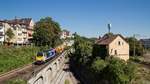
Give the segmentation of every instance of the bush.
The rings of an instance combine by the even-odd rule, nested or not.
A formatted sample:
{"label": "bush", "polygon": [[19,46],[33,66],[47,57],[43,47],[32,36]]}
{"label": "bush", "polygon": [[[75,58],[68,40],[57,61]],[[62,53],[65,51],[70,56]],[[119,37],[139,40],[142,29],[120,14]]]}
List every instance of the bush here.
{"label": "bush", "polygon": [[99,58],[97,58],[92,64],[91,66],[92,70],[96,73],[101,73],[103,70],[107,65],[107,63],[103,60]]}
{"label": "bush", "polygon": [[103,79],[109,80],[111,84],[129,84],[132,80],[133,78],[134,80],[135,74],[135,66],[131,63],[127,63],[121,60],[116,58],[111,58],[113,59],[109,60],[109,64],[108,65],[104,70],[103,74],[105,74],[105,78]]}
{"label": "bush", "polygon": [[97,84],[98,84],[102,82],[105,84],[105,83],[114,84],[127,84],[131,83],[131,81],[135,78],[136,68],[134,64],[130,62],[126,62],[117,58],[107,58],[107,60],[103,60],[98,58],[99,59],[94,60],[92,64],[91,65],[91,70],[92,72],[90,73],[93,73],[92,76],[89,77],[93,77],[95,78],[91,78],[92,83]]}

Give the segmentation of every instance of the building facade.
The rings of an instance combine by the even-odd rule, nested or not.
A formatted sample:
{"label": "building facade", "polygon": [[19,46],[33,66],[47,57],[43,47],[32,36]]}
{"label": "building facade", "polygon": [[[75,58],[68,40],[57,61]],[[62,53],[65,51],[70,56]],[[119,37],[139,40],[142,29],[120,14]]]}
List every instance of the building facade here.
{"label": "building facade", "polygon": [[[98,45],[100,50],[98,51],[100,56],[102,56],[103,55],[116,57],[122,59],[126,61],[129,59],[129,44],[125,41],[124,37],[119,34],[115,35],[107,35],[107,34],[103,36],[103,37],[96,41],[97,47]],[[102,49],[104,52],[101,52]]]}
{"label": "building facade", "polygon": [[140,39],[140,41],[144,47],[145,48],[149,49],[148,48],[150,49],[150,39]]}
{"label": "building facade", "polygon": [[34,24],[33,20],[30,18],[23,18],[19,19],[7,20],[2,20],[0,21],[3,25],[4,32],[3,30],[4,34],[4,41],[7,42],[9,41],[7,40],[8,36],[5,34],[9,28],[10,29],[13,31],[14,35],[13,37],[9,42],[15,44],[29,44],[30,43],[30,39],[32,39],[33,30]]}
{"label": "building facade", "polygon": [[4,32],[5,34],[4,30],[4,26],[2,22],[0,22],[0,43],[2,44],[4,41]]}
{"label": "building facade", "polygon": [[60,38],[62,39],[71,38],[72,36],[72,34],[67,30],[62,30]]}

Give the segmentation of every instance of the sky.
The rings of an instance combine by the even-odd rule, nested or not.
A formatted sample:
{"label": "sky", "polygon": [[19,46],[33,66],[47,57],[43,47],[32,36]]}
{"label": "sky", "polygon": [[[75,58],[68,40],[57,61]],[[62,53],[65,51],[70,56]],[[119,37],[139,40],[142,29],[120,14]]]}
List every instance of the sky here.
{"label": "sky", "polygon": [[83,36],[90,37],[96,37],[101,36],[108,32],[107,26],[108,22],[112,24],[111,31],[112,32],[116,34],[121,34],[128,37],[134,35],[132,34],[136,34],[138,39],[139,38],[150,38],[150,0],[0,0],[0,19],[14,19],[15,16],[19,18],[28,18],[28,17],[32,18],[35,22],[40,20],[40,18],[45,18],[43,17],[49,16],[51,17],[60,24],[62,29],[66,29],[72,32],[76,32],[81,35]]}

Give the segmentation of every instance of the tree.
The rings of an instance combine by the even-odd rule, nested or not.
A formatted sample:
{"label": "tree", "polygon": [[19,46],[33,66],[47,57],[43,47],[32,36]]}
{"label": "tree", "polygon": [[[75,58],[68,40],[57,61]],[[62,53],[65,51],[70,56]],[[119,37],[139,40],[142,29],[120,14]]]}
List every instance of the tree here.
{"label": "tree", "polygon": [[143,52],[144,48],[140,42],[135,38],[131,37],[127,38],[126,38],[129,44],[130,48],[129,51],[130,49],[130,56],[133,56],[134,54],[134,46],[135,48],[135,55],[138,56],[143,56],[144,52],[144,50]]}
{"label": "tree", "polygon": [[61,30],[60,25],[56,22],[50,17],[46,17],[46,18],[39,19],[41,20],[37,22],[34,28],[33,40],[34,40],[35,45],[40,46],[44,46],[49,45],[47,46],[55,47],[60,41],[60,34]]}
{"label": "tree", "polygon": [[134,79],[136,74],[135,75],[136,69],[136,68],[134,64],[129,62],[125,62],[117,58],[110,58],[112,59],[108,59],[109,64],[108,64],[106,68],[105,67],[103,71],[105,72],[102,72],[104,79],[110,82],[110,84],[130,84],[133,79]]}
{"label": "tree", "polygon": [[78,35],[75,35],[75,41],[74,45],[75,51],[75,59],[77,62],[78,63],[86,64],[89,60],[90,56],[91,58],[92,48],[92,43],[91,42],[84,39],[86,37],[83,38]]}
{"label": "tree", "polygon": [[6,34],[8,38],[7,37],[8,44],[13,37],[14,37],[14,34],[11,28],[9,28],[6,32]]}

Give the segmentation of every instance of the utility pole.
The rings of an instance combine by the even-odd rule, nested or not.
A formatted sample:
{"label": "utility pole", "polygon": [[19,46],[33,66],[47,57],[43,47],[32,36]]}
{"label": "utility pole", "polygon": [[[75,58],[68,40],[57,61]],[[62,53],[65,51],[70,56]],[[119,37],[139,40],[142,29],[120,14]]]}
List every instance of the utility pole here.
{"label": "utility pole", "polygon": [[136,44],[135,46],[136,37],[140,37],[142,35],[138,34],[134,34],[133,36],[134,40],[133,43],[134,41],[134,49],[133,54],[135,57],[136,53]]}
{"label": "utility pole", "polygon": [[135,41],[136,37],[135,39],[135,34],[133,35],[134,41],[134,49],[133,54],[135,57]]}

